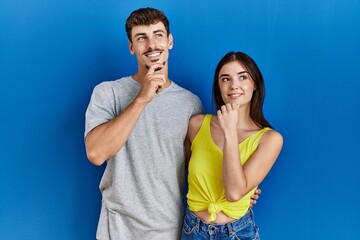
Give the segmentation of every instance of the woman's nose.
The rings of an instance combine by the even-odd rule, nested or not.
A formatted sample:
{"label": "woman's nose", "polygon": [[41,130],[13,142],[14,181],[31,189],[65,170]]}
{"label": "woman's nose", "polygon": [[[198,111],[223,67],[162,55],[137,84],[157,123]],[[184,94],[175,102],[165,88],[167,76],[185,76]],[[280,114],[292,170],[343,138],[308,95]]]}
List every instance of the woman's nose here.
{"label": "woman's nose", "polygon": [[238,89],[239,87],[239,85],[234,81],[233,81],[230,87],[232,89]]}

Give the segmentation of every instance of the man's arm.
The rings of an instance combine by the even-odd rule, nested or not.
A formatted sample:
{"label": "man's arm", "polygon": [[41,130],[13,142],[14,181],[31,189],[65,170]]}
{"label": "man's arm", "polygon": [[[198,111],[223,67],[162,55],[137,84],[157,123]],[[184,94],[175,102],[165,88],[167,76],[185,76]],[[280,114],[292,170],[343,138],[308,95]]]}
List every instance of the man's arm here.
{"label": "man's arm", "polygon": [[257,204],[257,200],[258,200],[261,193],[261,189],[259,188],[257,189],[256,189],[254,193],[251,197],[250,202],[251,207],[256,204]]}
{"label": "man's arm", "polygon": [[96,165],[101,165],[109,158],[117,153],[127,140],[146,105],[146,103],[137,99],[135,99],[123,112],[113,119],[96,127],[87,134],[85,141],[87,157],[88,157],[89,161]]}
{"label": "man's arm", "polygon": [[123,111],[117,116],[111,120],[96,127],[88,133],[85,139],[86,151],[88,159],[95,165],[101,165],[108,159],[116,154],[126,142],[140,117],[143,110],[146,106],[154,97],[159,87],[162,87],[165,82],[165,78],[164,74],[154,73],[157,64],[150,66],[141,89],[139,93],[132,103]]}

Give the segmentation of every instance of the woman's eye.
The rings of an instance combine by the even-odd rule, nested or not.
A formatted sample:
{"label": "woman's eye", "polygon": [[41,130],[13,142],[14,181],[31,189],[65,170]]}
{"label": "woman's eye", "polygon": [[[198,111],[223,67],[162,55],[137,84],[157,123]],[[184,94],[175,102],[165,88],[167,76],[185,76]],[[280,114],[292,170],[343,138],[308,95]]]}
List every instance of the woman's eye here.
{"label": "woman's eye", "polygon": [[227,78],[222,78],[222,81],[225,82],[229,81],[231,79]]}
{"label": "woman's eye", "polygon": [[247,78],[247,76],[245,75],[241,75],[239,79],[242,80],[246,80]]}

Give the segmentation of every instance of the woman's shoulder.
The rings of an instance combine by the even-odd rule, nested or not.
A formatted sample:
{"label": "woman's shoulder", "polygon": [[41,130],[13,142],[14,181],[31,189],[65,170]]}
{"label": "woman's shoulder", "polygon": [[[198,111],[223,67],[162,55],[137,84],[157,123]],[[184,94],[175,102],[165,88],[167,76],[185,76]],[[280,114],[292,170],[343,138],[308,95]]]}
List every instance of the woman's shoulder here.
{"label": "woman's shoulder", "polygon": [[187,135],[191,142],[195,137],[201,127],[203,122],[206,115],[202,114],[197,114],[192,116],[189,121],[188,133]]}
{"label": "woman's shoulder", "polygon": [[195,115],[194,115],[190,118],[189,123],[189,129],[199,129],[202,124],[202,122],[203,122],[206,115],[204,114],[197,114]]}
{"label": "woman's shoulder", "polygon": [[202,122],[206,115],[204,114],[197,114],[192,116],[191,115],[190,122],[191,123]]}
{"label": "woman's shoulder", "polygon": [[216,119],[216,116],[215,116],[211,114],[197,114],[195,115],[194,115],[190,118],[189,123],[189,127],[196,128],[200,128],[202,124],[206,117],[209,120],[214,119],[214,116]]}
{"label": "woman's shoulder", "polygon": [[283,144],[283,139],[282,135],[278,132],[272,129],[268,129],[263,135],[260,141],[260,143],[267,144],[277,145],[281,148]]}

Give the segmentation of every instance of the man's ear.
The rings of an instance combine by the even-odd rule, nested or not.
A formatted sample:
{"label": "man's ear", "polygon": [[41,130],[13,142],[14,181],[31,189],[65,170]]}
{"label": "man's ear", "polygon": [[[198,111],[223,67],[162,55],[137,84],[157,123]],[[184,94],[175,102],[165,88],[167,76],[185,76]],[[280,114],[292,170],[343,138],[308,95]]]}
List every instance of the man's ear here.
{"label": "man's ear", "polygon": [[135,53],[133,49],[133,45],[131,41],[129,40],[128,39],[129,50],[131,54],[132,55],[136,54]]}
{"label": "man's ear", "polygon": [[173,47],[173,37],[171,33],[170,33],[168,37],[168,49],[172,49]]}

